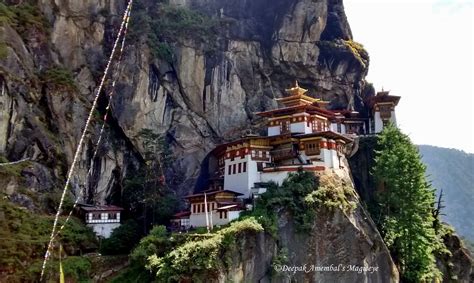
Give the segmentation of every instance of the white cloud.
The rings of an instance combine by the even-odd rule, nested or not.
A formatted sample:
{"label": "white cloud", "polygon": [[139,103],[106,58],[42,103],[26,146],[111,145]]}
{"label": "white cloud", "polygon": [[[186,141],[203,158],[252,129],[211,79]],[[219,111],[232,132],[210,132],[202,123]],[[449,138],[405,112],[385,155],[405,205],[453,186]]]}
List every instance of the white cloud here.
{"label": "white cloud", "polygon": [[429,144],[460,149],[474,153],[474,130],[473,69],[473,4],[469,1],[420,1],[384,1],[350,0],[344,2],[346,12],[355,40],[363,44],[368,51],[371,58],[368,80],[374,83],[376,89],[384,88],[390,90],[395,95],[401,95],[402,99],[397,109],[397,118],[402,130],[410,135],[413,141],[418,144]]}

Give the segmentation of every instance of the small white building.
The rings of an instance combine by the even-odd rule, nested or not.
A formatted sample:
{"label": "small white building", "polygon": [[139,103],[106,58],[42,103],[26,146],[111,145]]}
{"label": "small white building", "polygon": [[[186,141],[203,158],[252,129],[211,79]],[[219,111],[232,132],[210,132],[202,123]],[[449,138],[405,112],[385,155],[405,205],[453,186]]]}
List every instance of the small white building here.
{"label": "small white building", "polygon": [[390,123],[397,125],[396,117],[395,112],[395,108],[398,104],[401,96],[395,96],[389,95],[389,91],[381,91],[374,96],[369,99],[369,105],[372,111],[372,116],[370,120],[371,128],[371,132],[376,133],[380,133],[387,124]]}
{"label": "small white building", "polygon": [[[231,221],[238,218],[243,208],[242,202],[237,197],[243,194],[229,190],[211,190],[186,196],[186,198],[190,204],[189,219],[189,228],[212,226],[218,226],[227,224]],[[172,222],[176,220],[178,218],[173,218]]]}
{"label": "small white building", "polygon": [[173,215],[173,217],[171,220],[171,229],[175,231],[186,231],[191,227],[190,220],[190,211],[182,211]]}
{"label": "small white building", "polygon": [[94,206],[95,205],[79,204],[80,212],[87,226],[91,227],[96,234],[100,237],[106,238],[110,237],[111,234],[114,229],[120,226],[121,213],[123,210],[123,208],[116,206],[112,205]]}

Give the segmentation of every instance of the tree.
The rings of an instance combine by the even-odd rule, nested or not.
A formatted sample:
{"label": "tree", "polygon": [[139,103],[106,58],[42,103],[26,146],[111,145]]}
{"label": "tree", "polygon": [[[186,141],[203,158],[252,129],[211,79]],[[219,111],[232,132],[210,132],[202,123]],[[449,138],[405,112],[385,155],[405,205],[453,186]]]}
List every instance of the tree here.
{"label": "tree", "polygon": [[130,177],[125,180],[124,185],[124,202],[129,204],[131,212],[142,219],[143,227],[143,233],[147,234],[148,228],[157,223],[165,225],[176,208],[178,203],[177,199],[173,191],[168,188],[165,177],[165,171],[171,162],[170,155],[170,151],[164,138],[149,129],[142,129],[139,134],[142,141],[143,150],[142,154],[144,162],[140,168],[135,172],[131,172]]}
{"label": "tree", "polygon": [[425,177],[426,166],[422,163],[417,149],[411,142],[408,136],[402,133],[394,125],[388,125],[378,137],[378,151],[376,151],[375,163],[373,173],[379,188],[376,198],[379,205],[378,210],[379,215],[376,219],[384,239],[400,269],[403,282],[423,282],[437,277],[441,274],[437,269],[433,252],[439,244],[433,225],[434,221],[433,212],[435,200],[435,194]]}

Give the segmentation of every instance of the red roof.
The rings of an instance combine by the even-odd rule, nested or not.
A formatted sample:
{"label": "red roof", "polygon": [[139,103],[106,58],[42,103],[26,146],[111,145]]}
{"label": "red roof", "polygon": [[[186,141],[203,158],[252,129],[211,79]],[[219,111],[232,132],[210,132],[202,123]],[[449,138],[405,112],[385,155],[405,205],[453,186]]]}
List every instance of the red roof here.
{"label": "red roof", "polygon": [[304,110],[306,112],[310,114],[319,114],[328,118],[333,117],[334,113],[328,110],[318,107],[314,105],[296,105],[298,106],[293,106],[289,107],[279,108],[272,110],[261,112],[255,113],[258,115],[264,117],[271,117],[275,115],[273,114],[282,115],[294,113],[300,110]]}
{"label": "red roof", "polygon": [[123,208],[113,205],[107,205],[97,206],[84,204],[80,204],[81,209],[88,212],[99,211],[120,211],[124,210]]}
{"label": "red roof", "polygon": [[395,107],[398,104],[401,97],[399,96],[395,96],[389,95],[389,92],[387,91],[383,92],[380,92],[375,96],[370,97],[368,101],[370,106],[373,107],[374,104],[377,103],[390,102],[394,103]]}
{"label": "red roof", "polygon": [[331,131],[326,131],[322,132],[319,132],[307,134],[303,134],[295,135],[293,136],[297,138],[316,137],[318,136],[325,137],[332,139],[340,139],[345,141],[346,142],[351,142],[354,140],[352,139],[339,133]]}
{"label": "red roof", "polygon": [[[207,196],[216,194],[222,192],[226,192],[234,194],[235,196],[244,195],[241,193],[230,190],[224,189],[226,190],[205,191]],[[200,193],[198,193],[189,195],[184,198],[189,198],[199,196],[204,196],[204,192]]]}
{"label": "red roof", "polygon": [[173,215],[173,218],[184,218],[188,217],[191,213],[190,211],[183,211],[179,212]]}

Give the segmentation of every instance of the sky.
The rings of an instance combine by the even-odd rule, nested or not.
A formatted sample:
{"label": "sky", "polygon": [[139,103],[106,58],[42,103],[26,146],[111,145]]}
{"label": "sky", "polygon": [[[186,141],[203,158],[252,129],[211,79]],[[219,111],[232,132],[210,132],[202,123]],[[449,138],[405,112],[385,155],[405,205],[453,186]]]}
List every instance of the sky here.
{"label": "sky", "polygon": [[390,90],[390,94],[402,97],[396,109],[397,123],[404,133],[408,134],[415,144],[426,144],[463,150],[474,154],[473,41],[473,0],[344,0],[345,10],[355,41],[363,44],[370,56],[370,64],[367,80],[373,83],[376,90]]}

